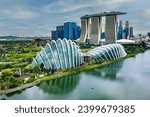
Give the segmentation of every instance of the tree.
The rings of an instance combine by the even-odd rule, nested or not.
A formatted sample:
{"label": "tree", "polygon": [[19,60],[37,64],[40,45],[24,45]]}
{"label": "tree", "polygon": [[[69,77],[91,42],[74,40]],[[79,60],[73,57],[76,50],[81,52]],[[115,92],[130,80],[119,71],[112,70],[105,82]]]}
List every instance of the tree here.
{"label": "tree", "polygon": [[141,45],[144,49],[146,47],[146,43],[143,41],[142,40]]}
{"label": "tree", "polygon": [[11,71],[11,69],[7,68],[9,69],[5,69],[1,71],[2,75],[1,74],[1,78],[5,78],[7,76],[12,76],[13,75]]}
{"label": "tree", "polygon": [[8,84],[4,83],[2,84],[1,85],[1,90],[6,90],[7,89],[7,85]]}
{"label": "tree", "polygon": [[5,56],[5,52],[4,49],[0,47],[0,56],[1,58],[4,54]]}
{"label": "tree", "polygon": [[27,65],[24,69],[25,74],[26,73],[30,73],[31,69],[30,65]]}
{"label": "tree", "polygon": [[30,77],[26,82],[26,83],[30,83],[36,80],[36,79],[34,75],[30,75]]}

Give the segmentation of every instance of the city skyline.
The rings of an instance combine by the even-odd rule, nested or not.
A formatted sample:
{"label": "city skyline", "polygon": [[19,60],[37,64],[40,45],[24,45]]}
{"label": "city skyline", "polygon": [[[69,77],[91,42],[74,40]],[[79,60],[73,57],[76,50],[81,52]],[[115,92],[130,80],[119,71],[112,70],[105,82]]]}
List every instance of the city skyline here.
{"label": "city skyline", "polygon": [[135,34],[142,33],[146,34],[150,29],[149,30],[150,22],[149,24],[150,16],[150,11],[149,4],[150,2],[147,0],[142,1],[138,0],[114,0],[116,1],[108,0],[81,0],[77,2],[75,0],[69,1],[71,0],[58,0],[54,1],[46,0],[43,1],[39,0],[28,0],[24,1],[16,0],[8,1],[10,0],[1,0],[0,3],[0,36],[3,35],[15,35],[20,34],[18,35],[33,36],[50,36],[51,31],[54,30],[57,25],[61,25],[65,22],[75,22],[78,24],[76,25],[81,25],[80,22],[80,17],[84,15],[88,14],[113,11],[120,11],[127,12],[127,15],[119,17],[118,18],[118,22],[119,20],[123,20],[126,21],[127,19],[134,28],[134,32]]}

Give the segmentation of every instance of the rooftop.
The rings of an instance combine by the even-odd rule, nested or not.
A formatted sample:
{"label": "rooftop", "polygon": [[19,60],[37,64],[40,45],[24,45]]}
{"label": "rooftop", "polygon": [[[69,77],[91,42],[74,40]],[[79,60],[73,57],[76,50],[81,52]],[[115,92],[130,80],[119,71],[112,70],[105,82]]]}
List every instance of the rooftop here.
{"label": "rooftop", "polygon": [[128,13],[124,12],[120,12],[112,11],[110,12],[102,12],[98,14],[85,15],[81,17],[81,19],[85,19],[93,17],[98,17],[105,16],[118,15],[123,15]]}

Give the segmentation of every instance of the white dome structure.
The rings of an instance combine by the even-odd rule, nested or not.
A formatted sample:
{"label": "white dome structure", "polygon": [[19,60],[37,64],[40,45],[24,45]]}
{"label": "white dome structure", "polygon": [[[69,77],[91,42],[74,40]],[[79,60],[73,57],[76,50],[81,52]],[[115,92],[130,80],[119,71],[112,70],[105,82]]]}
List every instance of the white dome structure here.
{"label": "white dome structure", "polygon": [[127,55],[125,51],[123,46],[119,44],[107,44],[109,45],[105,45],[98,47],[95,48],[86,53],[88,55],[92,58],[90,59],[99,60],[110,60],[119,58],[124,57]]}
{"label": "white dome structure", "polygon": [[43,48],[42,49],[33,60],[31,64],[31,67],[33,67],[37,65],[38,64],[43,64],[43,67],[46,69],[57,69],[57,70],[59,69],[70,68],[81,65],[83,62],[81,50],[79,48],[75,43],[70,40],[62,39],[64,40],[59,39],[56,41],[52,40],[51,43],[47,43],[45,47]]}

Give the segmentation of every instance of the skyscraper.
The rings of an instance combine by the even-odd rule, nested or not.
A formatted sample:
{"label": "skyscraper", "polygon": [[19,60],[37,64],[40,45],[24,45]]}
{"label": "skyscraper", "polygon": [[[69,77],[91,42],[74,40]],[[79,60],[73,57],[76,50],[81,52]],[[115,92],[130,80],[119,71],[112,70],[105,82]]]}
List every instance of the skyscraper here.
{"label": "skyscraper", "polygon": [[63,37],[64,30],[64,27],[62,26],[58,26],[56,27],[58,38],[59,38],[63,39],[64,35]]}
{"label": "skyscraper", "polygon": [[79,30],[78,32],[79,28],[78,29],[76,23],[72,22],[66,22],[68,23],[64,23],[64,38],[71,39],[71,40],[75,40],[79,38],[79,33],[78,35]]}
{"label": "skyscraper", "polygon": [[122,21],[123,20],[120,20],[119,25],[118,29],[119,27],[117,37],[118,39],[122,39],[123,30]]}
{"label": "skyscraper", "polygon": [[133,32],[133,27],[130,27],[129,30],[129,38],[130,38],[134,37]]}
{"label": "skyscraper", "polygon": [[119,31],[118,28],[118,20],[116,23],[116,33],[117,35]]}
{"label": "skyscraper", "polygon": [[63,26],[57,26],[55,31],[51,31],[51,37],[53,40],[57,40],[59,38],[63,39]]}
{"label": "skyscraper", "polygon": [[123,30],[122,37],[122,39],[126,39],[126,32],[127,31]]}
{"label": "skyscraper", "polygon": [[127,39],[129,35],[129,21],[126,21],[125,24],[125,30],[124,28],[125,35],[125,39]]}
{"label": "skyscraper", "polygon": [[80,38],[81,31],[81,27],[77,25],[77,34],[78,36],[76,37]]}
{"label": "skyscraper", "polygon": [[56,27],[56,31],[52,31],[51,33],[52,39],[56,40],[56,39],[60,38],[63,39],[64,38],[74,40],[78,39],[80,36],[81,30],[80,26],[77,26],[75,22],[66,22],[66,24],[65,22],[63,26],[58,26]]}
{"label": "skyscraper", "polygon": [[58,38],[58,32],[56,31],[51,31],[51,37],[53,40],[57,40]]}

